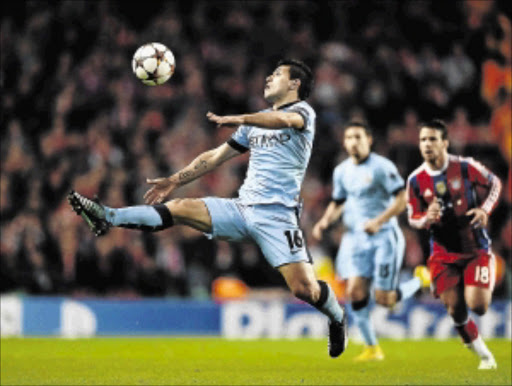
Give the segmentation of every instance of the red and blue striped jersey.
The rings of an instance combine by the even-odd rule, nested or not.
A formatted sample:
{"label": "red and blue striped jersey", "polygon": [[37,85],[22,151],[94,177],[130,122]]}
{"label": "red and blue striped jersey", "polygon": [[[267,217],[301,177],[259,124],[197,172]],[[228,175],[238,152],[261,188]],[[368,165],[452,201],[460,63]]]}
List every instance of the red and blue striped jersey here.
{"label": "red and blue striped jersey", "polygon": [[[478,206],[489,215],[497,205],[501,189],[501,183],[499,179],[480,163],[471,158],[449,155],[446,163],[441,170],[433,171],[425,162],[408,177],[407,187],[408,207],[408,218],[410,225],[416,228],[427,228],[426,213],[429,204],[435,200],[441,204],[442,212],[441,222],[430,225],[431,243],[431,252],[439,250],[456,253],[472,253],[478,250],[490,250],[490,239],[485,228],[476,229],[469,225],[472,217],[465,215],[467,211]],[[487,187],[487,196],[479,201],[476,190],[477,186]]]}

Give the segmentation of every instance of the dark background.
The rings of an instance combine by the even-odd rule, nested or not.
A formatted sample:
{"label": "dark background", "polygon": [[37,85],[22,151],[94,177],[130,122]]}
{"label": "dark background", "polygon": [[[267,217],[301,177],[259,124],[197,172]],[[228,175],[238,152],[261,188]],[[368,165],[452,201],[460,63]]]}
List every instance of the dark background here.
{"label": "dark background", "polygon": [[[496,297],[510,297],[511,237],[512,231],[511,210],[511,4],[505,1],[343,1],[318,3],[311,1],[222,1],[144,2],[143,7],[115,1],[15,1],[2,3],[0,80],[2,85],[0,219],[1,241],[1,292],[19,291],[28,293],[115,296],[179,296],[210,297],[212,280],[220,276],[236,276],[254,288],[284,285],[281,278],[265,261],[254,245],[235,245],[207,240],[200,232],[179,228],[151,234],[115,229],[104,238],[95,239],[78,216],[72,213],[64,198],[71,187],[88,196],[97,195],[110,206],[142,204],[146,178],[168,175],[188,164],[196,155],[229,139],[230,130],[218,130],[204,118],[207,111],[223,114],[252,112],[267,107],[262,97],[264,80],[282,57],[299,58],[312,66],[317,84],[309,101],[318,113],[316,142],[303,190],[305,209],[301,225],[309,233],[330,199],[332,169],[347,156],[341,148],[342,126],[351,119],[367,120],[375,132],[375,151],[394,160],[404,178],[422,162],[417,147],[417,122],[435,117],[444,119],[450,128],[451,152],[475,157],[497,174],[504,184],[504,192],[489,227],[501,271],[505,273],[496,290]],[[162,42],[172,50],[178,64],[174,76],[164,85],[152,88],[142,85],[131,72],[131,58],[137,47],[149,41]],[[179,190],[177,197],[235,196],[246,169],[247,155],[234,159],[211,174]],[[426,235],[409,228],[403,215],[400,219],[407,241],[404,274],[424,262],[428,253]],[[335,256],[342,230],[335,226],[325,241],[317,244],[307,233],[311,253],[318,261]]]}

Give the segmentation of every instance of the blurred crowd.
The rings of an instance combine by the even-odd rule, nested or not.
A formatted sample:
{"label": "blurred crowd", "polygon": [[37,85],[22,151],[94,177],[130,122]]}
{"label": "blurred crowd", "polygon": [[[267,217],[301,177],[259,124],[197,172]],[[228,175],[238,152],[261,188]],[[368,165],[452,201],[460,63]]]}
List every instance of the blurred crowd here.
{"label": "blurred crowd", "polygon": [[[313,257],[320,261],[334,257],[343,229],[336,225],[324,242],[315,242],[309,233],[330,199],[332,168],[347,156],[341,146],[343,124],[353,119],[366,120],[375,131],[375,151],[394,160],[404,178],[422,162],[417,147],[417,123],[434,117],[444,119],[450,128],[451,152],[475,157],[500,177],[505,186],[500,203],[489,223],[500,272],[496,297],[509,297],[512,243],[511,196],[511,116],[512,69],[510,7],[506,1],[388,1],[368,2],[346,1],[322,3],[311,1],[229,1],[149,2],[135,11],[120,1],[30,1],[10,3],[1,21],[1,72],[2,96],[0,209],[1,257],[0,290],[44,294],[120,296],[177,296],[210,297],[213,279],[222,276],[234,276],[254,288],[284,285],[281,278],[265,261],[255,245],[211,241],[198,232],[181,226],[154,234],[114,228],[104,237],[96,239],[65,201],[71,188],[114,207],[141,204],[147,178],[170,175],[189,163],[197,155],[228,140],[232,130],[216,128],[204,118],[207,110],[220,114],[250,113],[268,107],[262,97],[264,80],[282,57],[299,58],[312,66],[316,85],[310,100],[318,115],[315,146],[303,188],[305,209],[301,219]],[[173,79],[160,87],[147,87],[132,75],[131,58],[138,45],[153,41],[164,43],[172,50],[178,63]],[[175,197],[235,196],[244,176],[249,156],[243,155],[178,191]],[[400,219],[407,240],[404,273],[426,260],[428,249],[427,235],[410,229],[403,214]]]}

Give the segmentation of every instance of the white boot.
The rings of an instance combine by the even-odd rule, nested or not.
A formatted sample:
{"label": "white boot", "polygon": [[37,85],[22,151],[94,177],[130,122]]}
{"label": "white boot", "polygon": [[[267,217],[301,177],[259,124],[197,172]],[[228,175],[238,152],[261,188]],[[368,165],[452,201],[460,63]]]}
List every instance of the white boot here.
{"label": "white boot", "polygon": [[479,370],[488,370],[497,369],[497,364],[493,356],[489,357],[491,358],[482,358],[478,367]]}
{"label": "white boot", "polygon": [[470,343],[466,345],[470,350],[474,352],[479,356],[481,360],[478,369],[481,370],[486,370],[497,369],[497,364],[495,359],[493,355],[487,347],[480,335]]}

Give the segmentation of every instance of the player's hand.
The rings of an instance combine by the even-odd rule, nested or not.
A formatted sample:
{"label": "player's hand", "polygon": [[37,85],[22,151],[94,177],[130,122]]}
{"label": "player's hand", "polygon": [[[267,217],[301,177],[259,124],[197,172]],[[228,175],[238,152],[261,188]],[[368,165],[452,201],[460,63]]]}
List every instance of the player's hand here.
{"label": "player's hand", "polygon": [[162,202],[176,189],[178,185],[173,181],[169,178],[157,178],[155,179],[147,179],[146,182],[152,186],[144,195],[145,203],[150,205],[157,204]]}
{"label": "player's hand", "polygon": [[373,234],[377,233],[380,229],[382,225],[380,221],[377,219],[369,219],[364,225],[364,231],[369,234]]}
{"label": "player's hand", "polygon": [[316,240],[321,241],[323,237],[323,232],[327,229],[329,225],[327,221],[323,219],[322,219],[316,223],[313,228],[312,233],[313,236]]}
{"label": "player's hand", "polygon": [[433,201],[429,206],[427,210],[426,217],[427,215],[427,222],[430,224],[439,222],[441,220],[442,210],[440,203],[437,201]]}
{"label": "player's hand", "polygon": [[488,215],[483,209],[479,208],[473,208],[466,212],[466,216],[473,216],[473,217],[470,222],[470,224],[474,229],[482,228],[486,227],[488,223]]}
{"label": "player's hand", "polygon": [[243,116],[241,115],[233,115],[219,116],[211,112],[207,112],[207,118],[211,121],[216,123],[218,127],[223,126],[239,126],[243,124],[244,124]]}

